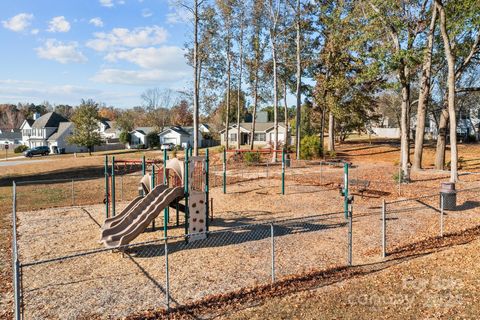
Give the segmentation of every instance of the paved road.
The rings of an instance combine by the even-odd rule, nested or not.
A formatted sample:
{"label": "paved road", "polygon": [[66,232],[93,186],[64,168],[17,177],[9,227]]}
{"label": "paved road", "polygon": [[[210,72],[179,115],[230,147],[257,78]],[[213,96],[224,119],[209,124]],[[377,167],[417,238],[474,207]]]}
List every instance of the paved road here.
{"label": "paved road", "polygon": [[19,161],[0,161],[0,167],[13,166],[25,164],[29,164],[41,162],[47,162],[52,160],[33,160],[35,161],[29,160],[21,160]]}
{"label": "paved road", "polygon": [[9,155],[8,159],[5,159],[4,157],[0,159],[0,161],[12,160],[13,159],[25,159],[25,156],[16,156],[10,157]]}

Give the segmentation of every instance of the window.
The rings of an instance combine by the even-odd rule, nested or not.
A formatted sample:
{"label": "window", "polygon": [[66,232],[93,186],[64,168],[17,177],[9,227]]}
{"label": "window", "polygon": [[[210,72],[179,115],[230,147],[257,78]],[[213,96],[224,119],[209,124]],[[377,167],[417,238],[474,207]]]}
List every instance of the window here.
{"label": "window", "polygon": [[230,136],[230,141],[236,142],[237,140],[237,134],[235,133],[231,133]]}
{"label": "window", "polygon": [[254,136],[254,141],[266,141],[266,134],[264,133],[255,133]]}

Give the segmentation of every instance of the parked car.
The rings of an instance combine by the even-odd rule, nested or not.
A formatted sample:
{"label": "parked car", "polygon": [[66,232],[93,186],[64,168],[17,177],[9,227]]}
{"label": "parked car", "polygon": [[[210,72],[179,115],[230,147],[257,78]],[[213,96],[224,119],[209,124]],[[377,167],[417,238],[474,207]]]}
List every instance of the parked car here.
{"label": "parked car", "polygon": [[48,146],[38,146],[40,147],[36,147],[29,149],[28,149],[25,151],[23,153],[25,157],[32,157],[35,155],[48,155],[50,152],[50,150]]}
{"label": "parked car", "polygon": [[165,143],[161,145],[161,150],[173,150],[175,148],[175,144],[171,143]]}

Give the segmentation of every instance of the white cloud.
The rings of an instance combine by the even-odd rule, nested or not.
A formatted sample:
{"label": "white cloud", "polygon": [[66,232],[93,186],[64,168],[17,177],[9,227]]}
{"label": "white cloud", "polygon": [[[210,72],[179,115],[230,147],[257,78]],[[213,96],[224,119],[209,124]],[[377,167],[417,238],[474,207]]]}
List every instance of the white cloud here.
{"label": "white cloud", "polygon": [[95,26],[96,27],[103,27],[104,25],[104,24],[101,18],[100,17],[97,17],[93,18],[89,20],[89,24],[91,24]]}
{"label": "white cloud", "polygon": [[103,69],[94,76],[92,80],[99,82],[113,84],[142,85],[149,85],[161,83],[161,82],[171,84],[172,82],[184,80],[188,73],[182,71],[168,72],[161,70],[133,70],[111,69]]}
{"label": "white cloud", "polygon": [[21,32],[25,30],[31,25],[31,21],[33,20],[34,16],[33,14],[25,13],[21,13],[7,20],[3,21],[2,22],[3,27],[16,32]]}
{"label": "white cloud", "polygon": [[153,13],[150,9],[143,9],[142,12],[142,16],[146,18],[149,17],[150,17],[154,14]]}
{"label": "white cloud", "polygon": [[78,42],[72,42],[66,43],[53,39],[49,39],[45,41],[43,46],[35,49],[39,57],[44,59],[53,60],[57,61],[63,64],[72,62],[79,63],[87,62],[87,58],[78,49]]}
{"label": "white cloud", "polygon": [[100,4],[105,7],[113,7],[114,5],[113,0],[99,0]]}
{"label": "white cloud", "polygon": [[124,0],[116,0],[118,1],[110,0],[99,0],[101,6],[111,8],[115,6],[116,4],[121,5],[123,5],[127,2]]}
{"label": "white cloud", "polygon": [[174,46],[166,46],[157,48],[153,47],[145,48],[137,48],[127,51],[114,52],[107,54],[105,58],[107,61],[114,62],[121,60],[136,64],[142,68],[149,69],[158,69],[158,68],[171,71],[178,70],[182,71],[188,69],[186,64],[185,53],[182,48]]}
{"label": "white cloud", "polygon": [[172,24],[187,23],[191,21],[192,20],[192,16],[191,12],[190,12],[184,8],[173,7],[174,11],[167,14],[166,17],[167,23]]}
{"label": "white cloud", "polygon": [[150,27],[141,27],[131,30],[124,28],[114,28],[110,33],[100,32],[94,33],[95,39],[87,41],[86,45],[91,48],[97,51],[110,51],[125,48],[146,47],[144,46],[157,45],[166,41],[167,37],[167,32],[164,28],[156,26]]}
{"label": "white cloud", "polygon": [[182,48],[173,46],[167,46],[158,48],[151,47],[149,48],[138,48],[117,52],[112,52],[106,55],[105,59],[110,62],[126,61],[137,65],[143,69],[137,70],[127,70],[112,68],[103,69],[94,76],[93,80],[98,82],[119,84],[140,85],[149,85],[162,82],[167,83],[186,80],[191,74],[190,67],[186,64],[186,60],[184,56],[184,51]]}
{"label": "white cloud", "polygon": [[39,33],[39,29],[32,29],[31,32],[32,35],[37,35]]}
{"label": "white cloud", "polygon": [[71,27],[70,23],[66,20],[64,16],[59,16],[52,18],[49,22],[49,28],[46,30],[49,32],[67,32],[69,31]]}

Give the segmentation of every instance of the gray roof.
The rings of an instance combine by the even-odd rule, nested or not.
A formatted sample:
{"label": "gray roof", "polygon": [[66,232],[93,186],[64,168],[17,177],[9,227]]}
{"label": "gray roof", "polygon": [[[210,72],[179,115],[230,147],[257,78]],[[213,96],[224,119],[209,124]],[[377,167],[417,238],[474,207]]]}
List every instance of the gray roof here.
{"label": "gray roof", "polygon": [[33,123],[32,128],[41,129],[41,128],[54,127],[58,127],[61,122],[68,122],[68,120],[62,116],[54,112],[50,112],[43,115],[39,118]]}
{"label": "gray roof", "polygon": [[1,130],[0,137],[1,140],[21,140],[22,138],[22,134],[20,130],[18,129],[14,129],[12,130]]}
{"label": "gray roof", "polygon": [[155,127],[139,127],[135,128],[135,129],[130,132],[132,132],[136,131],[145,135],[146,135],[151,132],[154,131],[155,131]]}
{"label": "gray roof", "polygon": [[106,128],[105,132],[108,133],[113,133],[117,132],[116,123],[116,121],[105,121],[108,127],[109,128]]}
{"label": "gray roof", "polygon": [[189,126],[188,127],[184,126],[172,126],[170,127],[165,129],[158,135],[161,135],[166,132],[166,131],[171,130],[180,134],[183,135],[191,136],[193,133],[193,127]]}
{"label": "gray roof", "polygon": [[[267,132],[269,129],[273,129],[275,123],[271,122],[262,122],[258,123],[258,121],[255,125],[255,132]],[[242,122],[241,124],[240,122],[240,127],[250,132],[252,131],[252,123],[248,123]],[[279,122],[278,126],[282,128],[285,128],[284,124]],[[230,129],[236,127],[236,123],[231,125],[230,124]],[[225,128],[220,131],[220,132],[224,132]]]}
{"label": "gray roof", "polygon": [[48,141],[52,141],[59,140],[57,139],[73,126],[73,123],[71,122],[62,122],[58,124],[60,125],[59,126],[56,132],[51,135],[48,139]]}

